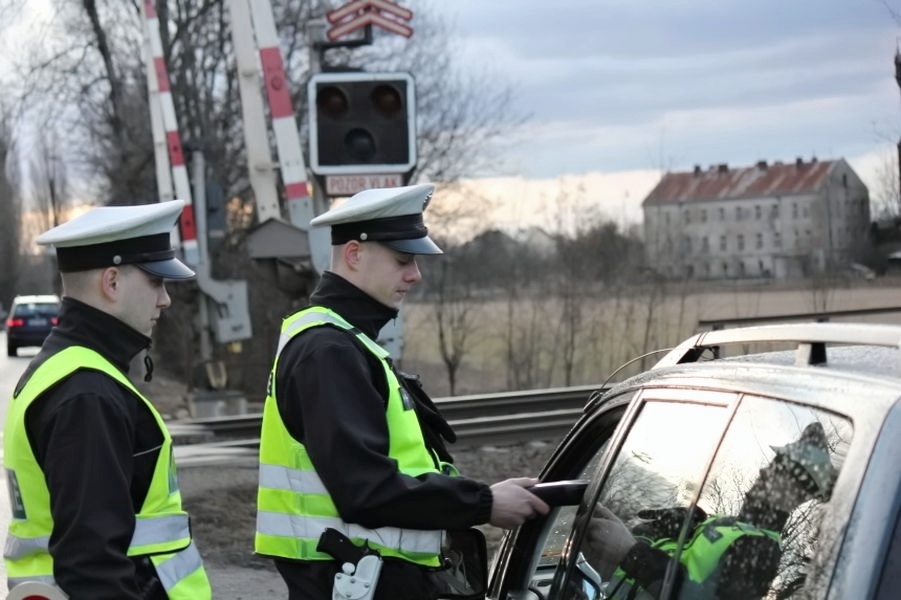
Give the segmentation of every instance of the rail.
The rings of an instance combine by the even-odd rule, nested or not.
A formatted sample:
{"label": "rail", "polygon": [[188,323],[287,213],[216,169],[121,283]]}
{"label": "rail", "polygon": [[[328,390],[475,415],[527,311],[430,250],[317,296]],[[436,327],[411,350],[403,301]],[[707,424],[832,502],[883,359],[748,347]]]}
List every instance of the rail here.
{"label": "rail", "polygon": [[[504,445],[530,440],[558,440],[569,430],[579,417],[590,396],[600,386],[576,386],[572,387],[461,396],[435,399],[436,404],[457,434],[456,448],[486,445]],[[176,440],[176,454],[179,465],[185,465],[227,461],[235,457],[255,457],[258,452],[262,415],[258,413],[241,415],[181,420],[168,424]]]}

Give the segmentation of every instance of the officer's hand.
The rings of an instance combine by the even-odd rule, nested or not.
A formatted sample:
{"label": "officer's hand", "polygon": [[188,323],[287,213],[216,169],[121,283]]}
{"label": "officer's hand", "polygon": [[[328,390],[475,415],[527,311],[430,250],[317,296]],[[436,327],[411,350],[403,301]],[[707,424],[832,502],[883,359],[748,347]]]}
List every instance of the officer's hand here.
{"label": "officer's hand", "polygon": [[551,509],[545,502],[524,488],[538,483],[538,479],[534,478],[522,477],[524,478],[514,478],[499,482],[491,486],[493,500],[490,519],[490,524],[507,529],[518,526],[528,519],[547,512]]}
{"label": "officer's hand", "polygon": [[604,579],[608,579],[636,542],[634,537],[625,525],[614,513],[599,503],[595,507],[586,535],[583,551],[590,564],[598,570]]}

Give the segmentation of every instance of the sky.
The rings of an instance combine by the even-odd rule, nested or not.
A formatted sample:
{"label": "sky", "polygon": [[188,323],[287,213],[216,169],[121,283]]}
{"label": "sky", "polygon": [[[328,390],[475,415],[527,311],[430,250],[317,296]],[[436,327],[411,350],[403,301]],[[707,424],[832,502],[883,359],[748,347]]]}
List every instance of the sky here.
{"label": "sky", "polygon": [[[901,34],[901,25],[892,12],[901,13],[901,0],[678,0],[394,0],[415,13],[411,25],[416,31],[416,15],[429,11],[448,21],[461,69],[486,71],[513,92],[512,110],[528,119],[514,135],[500,136],[489,150],[501,158],[500,169],[473,183],[492,199],[485,207],[492,218],[513,227],[545,224],[550,220],[578,224],[585,203],[622,223],[641,221],[640,203],[666,171],[685,171],[722,163],[741,168],[758,162],[846,158],[869,186],[872,199],[885,192],[884,171],[894,172],[894,144],[901,134],[901,93],[896,82],[893,62]],[[552,209],[561,195],[576,199],[571,213],[562,218]],[[41,13],[48,0],[30,0],[22,5],[22,17]],[[10,36],[4,36],[0,61],[16,47]],[[347,3],[340,0],[329,0],[331,7]]]}
{"label": "sky", "polygon": [[883,171],[901,131],[901,93],[894,78],[894,60],[901,28],[892,11],[901,12],[900,0],[744,0],[684,0],[669,2],[641,0],[455,0],[399,1],[414,11],[421,10],[440,11],[452,24],[454,47],[460,48],[462,65],[493,69],[514,92],[513,109],[529,118],[513,144],[498,140],[496,148],[507,164],[499,175],[513,176],[516,182],[537,180],[532,193],[553,194],[563,175],[605,174],[606,187],[597,189],[609,199],[610,212],[625,207],[631,219],[640,214],[640,201],[666,171],[685,171],[723,162],[736,167],[751,166],[759,160],[793,162],[796,158],[847,159],[875,194]]}

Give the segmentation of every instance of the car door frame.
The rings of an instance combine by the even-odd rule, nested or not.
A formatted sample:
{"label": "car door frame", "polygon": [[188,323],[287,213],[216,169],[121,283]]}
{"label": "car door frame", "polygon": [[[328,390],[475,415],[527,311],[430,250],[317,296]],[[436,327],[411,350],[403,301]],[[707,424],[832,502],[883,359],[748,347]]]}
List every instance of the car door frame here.
{"label": "car door frame", "polygon": [[[609,397],[605,396],[594,402],[590,400],[583,415],[558,445],[538,477],[542,481],[555,481],[575,478],[595,456],[603,445],[615,440],[622,420],[627,415],[631,400],[638,390],[633,388]],[[530,581],[535,569],[535,549],[546,536],[547,528],[555,514],[553,510],[547,515],[538,517],[505,534],[493,561],[488,591],[488,598],[508,598],[513,590],[525,589],[524,585]],[[592,497],[593,482],[586,492],[585,497]]]}

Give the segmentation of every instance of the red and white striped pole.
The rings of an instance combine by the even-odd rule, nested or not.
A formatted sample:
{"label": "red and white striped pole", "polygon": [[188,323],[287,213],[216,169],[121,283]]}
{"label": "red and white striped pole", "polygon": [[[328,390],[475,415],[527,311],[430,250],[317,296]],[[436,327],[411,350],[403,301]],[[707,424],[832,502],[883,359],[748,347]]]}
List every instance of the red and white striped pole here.
{"label": "red and white striped pole", "polygon": [[167,142],[168,153],[172,171],[176,196],[185,202],[179,225],[183,255],[186,262],[191,265],[197,265],[199,261],[199,252],[193,202],[187,169],[181,143],[167,69],[162,51],[162,43],[159,31],[159,21],[152,0],[144,0],[143,6],[151,54],[150,58],[154,64],[161,107],[161,114]]}
{"label": "red and white striped pole", "polygon": [[289,218],[292,224],[305,231],[311,229],[309,224],[315,214],[307,183],[307,174],[283,61],[278,42],[278,36],[274,21],[270,0],[250,0],[251,13],[262,67],[273,131],[275,135],[282,178],[285,190]]}

